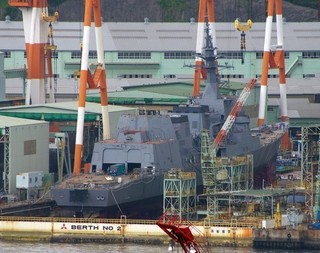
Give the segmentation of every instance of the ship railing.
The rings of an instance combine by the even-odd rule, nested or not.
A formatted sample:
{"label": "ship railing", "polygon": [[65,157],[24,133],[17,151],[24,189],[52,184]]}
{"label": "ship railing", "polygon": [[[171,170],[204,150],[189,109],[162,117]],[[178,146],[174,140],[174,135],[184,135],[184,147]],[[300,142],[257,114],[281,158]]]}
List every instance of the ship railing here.
{"label": "ship railing", "polygon": [[[25,222],[34,222],[67,223],[96,223],[117,224],[126,225],[131,224],[152,225],[156,225],[157,220],[132,219],[115,219],[93,218],[74,218],[52,217],[39,217],[5,216],[0,216],[0,221]],[[208,220],[204,220],[202,221],[192,221],[192,226],[223,227],[230,227],[237,228],[235,227],[244,228],[256,228],[260,227],[259,221],[243,221],[235,220],[237,221],[231,220],[226,221]],[[181,225],[186,225],[186,226],[190,225],[190,221],[181,221]]]}
{"label": "ship railing", "polygon": [[76,218],[54,217],[33,217],[13,216],[0,216],[0,221],[4,221],[29,222],[51,222],[72,223],[100,223],[121,224],[140,224],[145,225],[149,224],[152,225],[156,224],[156,220],[133,219],[115,219],[93,218]]}
{"label": "ship railing", "polygon": [[249,221],[251,220],[243,221],[234,219],[228,220],[217,220],[205,219],[204,222],[203,222],[206,227],[245,227],[256,228],[260,226],[259,223],[259,221],[255,220]]}

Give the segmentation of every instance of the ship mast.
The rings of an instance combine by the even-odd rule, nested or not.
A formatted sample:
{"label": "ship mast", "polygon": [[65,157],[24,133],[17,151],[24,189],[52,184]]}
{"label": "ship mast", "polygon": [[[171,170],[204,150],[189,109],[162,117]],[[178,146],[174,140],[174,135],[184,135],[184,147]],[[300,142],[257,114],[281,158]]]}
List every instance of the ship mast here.
{"label": "ship mast", "polygon": [[[74,163],[73,175],[77,175],[80,173],[83,142],[83,133],[84,125],[85,107],[86,93],[87,89],[101,88],[100,89],[102,117],[103,131],[103,139],[107,139],[110,138],[109,118],[108,109],[107,88],[105,66],[104,53],[102,37],[102,27],[100,5],[100,0],[86,0],[85,5],[84,23],[83,42],[80,77],[77,124],[76,141]],[[89,46],[90,32],[92,9],[94,16],[95,30],[97,54],[98,63],[93,76],[88,67]]]}
{"label": "ship mast", "polygon": [[[281,120],[287,123],[288,119],[287,105],[286,88],[285,69],[284,52],[283,25],[282,8],[282,0],[268,0],[268,6],[266,22],[265,35],[262,69],[260,97],[258,120],[258,125],[259,127],[263,125],[265,120],[265,116],[267,95],[268,71],[270,69],[278,69],[279,71],[280,102],[281,110]],[[272,24],[274,9],[274,4],[276,7],[276,17],[277,39],[276,51],[273,54],[271,51],[271,38]]]}
{"label": "ship mast", "polygon": [[212,42],[213,48],[216,48],[216,40],[215,27],[214,4],[214,0],[199,0],[199,11],[198,18],[197,37],[196,48],[195,69],[193,87],[193,97],[200,97],[200,84],[201,76],[205,76],[203,65],[204,65],[203,58],[201,58],[203,47],[204,47],[205,27],[206,22],[205,21],[206,11],[208,16],[209,30],[211,34],[210,35]]}

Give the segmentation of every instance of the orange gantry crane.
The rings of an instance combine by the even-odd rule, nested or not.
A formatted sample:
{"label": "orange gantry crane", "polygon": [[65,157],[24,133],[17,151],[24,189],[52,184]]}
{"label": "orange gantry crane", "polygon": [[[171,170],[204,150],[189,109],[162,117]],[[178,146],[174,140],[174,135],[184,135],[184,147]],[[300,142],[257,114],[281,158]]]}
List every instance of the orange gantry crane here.
{"label": "orange gantry crane", "polygon": [[[283,27],[282,0],[268,0],[267,11],[265,34],[264,47],[261,81],[259,110],[258,117],[258,126],[260,127],[264,124],[265,120],[265,116],[267,96],[268,73],[269,69],[278,69],[279,77],[280,98],[281,118],[282,122],[288,122],[287,98],[286,89],[285,64],[285,57],[284,44]],[[276,45],[271,46],[271,37],[273,18],[274,10],[275,8],[276,20],[277,41]],[[290,140],[288,130],[282,139],[281,144],[281,149],[287,150],[291,148]]]}
{"label": "orange gantry crane", "polygon": [[[285,71],[284,50],[283,25],[282,6],[282,0],[268,0],[268,7],[267,12],[265,33],[264,48],[262,67],[260,98],[258,121],[258,127],[264,125],[265,115],[267,94],[268,72],[269,69],[278,69],[279,73],[280,98],[281,114],[281,118],[284,123],[288,120],[287,104]],[[273,21],[274,7],[276,7],[276,17],[277,39],[277,44],[274,46],[276,51],[272,52],[271,41],[272,23]]]}
{"label": "orange gantry crane", "polygon": [[[77,123],[75,152],[73,173],[75,176],[80,173],[82,157],[84,121],[86,93],[87,89],[100,89],[103,131],[103,139],[107,139],[110,138],[109,116],[108,111],[107,86],[103,45],[102,36],[102,31],[101,12],[100,8],[101,4],[101,0],[86,0],[85,3],[84,24],[81,65],[79,94]],[[88,59],[89,53],[90,31],[92,11],[94,15],[97,55],[97,65],[93,75],[91,73],[89,68]]]}
{"label": "orange gantry crane", "polygon": [[[24,29],[26,50],[28,71],[27,80],[25,104],[27,105],[31,104],[42,104],[46,102],[46,72],[50,82],[50,102],[54,102],[54,86],[52,83],[53,71],[52,73],[51,52],[56,50],[56,46],[53,45],[52,32],[52,25],[51,23],[57,20],[59,15],[56,11],[53,16],[48,16],[48,5],[47,0],[8,0],[8,4],[14,7],[18,7],[22,12]],[[48,33],[47,22],[49,22],[49,33]],[[48,34],[48,39],[47,41],[45,34]],[[50,35],[50,42],[49,40]]]}

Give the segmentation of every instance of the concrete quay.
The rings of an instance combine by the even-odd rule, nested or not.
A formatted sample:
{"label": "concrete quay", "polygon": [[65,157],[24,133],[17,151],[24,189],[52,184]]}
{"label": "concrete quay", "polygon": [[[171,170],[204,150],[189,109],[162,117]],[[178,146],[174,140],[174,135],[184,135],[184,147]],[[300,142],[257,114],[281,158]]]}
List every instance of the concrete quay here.
{"label": "concrete quay", "polygon": [[272,228],[268,229],[263,228],[261,229],[253,229],[252,239],[253,247],[256,248],[282,249],[301,249],[320,250],[320,230],[312,229],[307,226],[300,226],[295,229],[276,229]]}

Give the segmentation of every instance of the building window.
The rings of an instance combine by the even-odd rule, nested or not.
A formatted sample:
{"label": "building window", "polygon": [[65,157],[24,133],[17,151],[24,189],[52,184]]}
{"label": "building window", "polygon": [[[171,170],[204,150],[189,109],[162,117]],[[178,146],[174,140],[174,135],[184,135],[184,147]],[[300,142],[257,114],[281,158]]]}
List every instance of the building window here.
{"label": "building window", "polygon": [[[81,51],[72,51],[71,54],[71,58],[74,59],[81,59],[82,55],[81,56]],[[89,51],[88,56],[89,59],[97,59],[97,52],[95,51]]]}
{"label": "building window", "polygon": [[195,57],[195,53],[191,51],[185,51],[187,52],[180,51],[182,52],[164,52],[164,59],[194,59]]}
{"label": "building window", "polygon": [[97,59],[97,52],[95,51],[89,51],[89,55],[88,58],[91,59]]}
{"label": "building window", "polygon": [[72,51],[71,54],[71,58],[74,59],[81,59],[81,51]]}
{"label": "building window", "polygon": [[220,52],[218,53],[219,57],[226,59],[243,59],[243,52],[239,51],[235,51],[231,52]]}
{"label": "building window", "polygon": [[176,78],[176,75],[174,74],[166,74],[165,73],[164,78]]}
{"label": "building window", "polygon": [[11,58],[11,51],[3,51],[4,55],[4,58]]}
{"label": "building window", "polygon": [[262,59],[263,57],[263,53],[261,50],[260,52],[256,52],[256,59]]}
{"label": "building window", "polygon": [[152,75],[150,74],[121,74],[116,77],[121,78],[130,78],[128,79],[135,78],[152,78]]}
{"label": "building window", "polygon": [[302,58],[320,58],[320,51],[304,51],[306,52],[302,52]]}
{"label": "building window", "polygon": [[220,77],[223,78],[244,78],[244,75],[242,74],[226,74],[228,75],[221,74]]}
{"label": "building window", "polygon": [[118,52],[118,59],[151,59],[151,52]]}
{"label": "building window", "polygon": [[315,74],[303,74],[303,78],[314,78],[315,76]]}
{"label": "building window", "polygon": [[[277,74],[270,74],[269,73],[268,78],[279,78],[279,75]],[[260,78],[263,76],[261,74],[257,74],[256,77],[256,78]]]}
{"label": "building window", "polygon": [[[263,59],[263,51],[259,51],[261,52],[256,52],[256,59]],[[284,53],[284,57],[285,59],[289,59],[290,55],[290,52],[285,51]]]}
{"label": "building window", "polygon": [[51,53],[51,58],[59,59],[58,58],[58,51],[54,50],[52,50]]}
{"label": "building window", "polygon": [[36,154],[36,140],[27,140],[29,141],[24,141],[24,155],[27,155]]}
{"label": "building window", "polygon": [[290,55],[290,52],[285,51],[284,53],[284,57],[285,59],[289,59]]}

